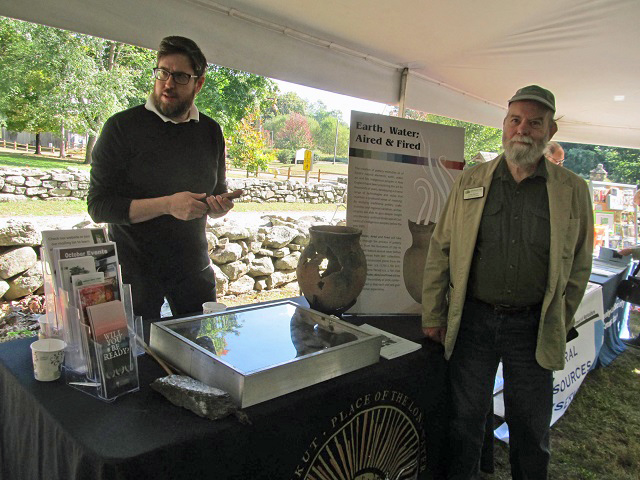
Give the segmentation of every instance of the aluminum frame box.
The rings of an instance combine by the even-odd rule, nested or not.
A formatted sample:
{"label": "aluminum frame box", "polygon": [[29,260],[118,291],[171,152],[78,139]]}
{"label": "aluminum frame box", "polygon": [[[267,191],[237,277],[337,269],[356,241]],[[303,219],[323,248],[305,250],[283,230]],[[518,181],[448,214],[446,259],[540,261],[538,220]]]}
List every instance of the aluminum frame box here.
{"label": "aluminum frame box", "polygon": [[349,323],[288,301],[265,304],[236,308],[223,312],[157,322],[152,324],[150,334],[150,347],[165,360],[190,376],[227,392],[239,407],[244,408],[330,379],[378,362],[383,337],[368,333]]}

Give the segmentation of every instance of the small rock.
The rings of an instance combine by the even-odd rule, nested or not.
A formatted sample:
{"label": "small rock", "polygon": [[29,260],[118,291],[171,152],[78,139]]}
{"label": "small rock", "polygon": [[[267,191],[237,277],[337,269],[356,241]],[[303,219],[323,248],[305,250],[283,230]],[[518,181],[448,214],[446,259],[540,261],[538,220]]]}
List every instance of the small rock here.
{"label": "small rock", "polygon": [[235,406],[227,392],[207,385],[188,376],[176,375],[172,375],[156,379],[150,386],[161,394],[173,404],[187,409],[204,418],[214,420],[234,414],[241,423],[250,424],[248,417]]}

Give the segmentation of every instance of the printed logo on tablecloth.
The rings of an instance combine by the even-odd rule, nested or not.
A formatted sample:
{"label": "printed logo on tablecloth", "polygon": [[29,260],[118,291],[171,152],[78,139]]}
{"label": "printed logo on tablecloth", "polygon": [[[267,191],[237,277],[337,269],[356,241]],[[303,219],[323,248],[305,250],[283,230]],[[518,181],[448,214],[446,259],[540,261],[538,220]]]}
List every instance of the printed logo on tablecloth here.
{"label": "printed logo on tablecloth", "polygon": [[314,437],[305,451],[291,479],[323,480],[328,479],[379,480],[390,478],[401,480],[416,478],[417,474],[424,471],[426,467],[426,445],[423,427],[423,413],[415,402],[408,396],[400,392],[389,390],[384,390],[359,397],[345,409],[339,411],[329,419],[328,428]]}

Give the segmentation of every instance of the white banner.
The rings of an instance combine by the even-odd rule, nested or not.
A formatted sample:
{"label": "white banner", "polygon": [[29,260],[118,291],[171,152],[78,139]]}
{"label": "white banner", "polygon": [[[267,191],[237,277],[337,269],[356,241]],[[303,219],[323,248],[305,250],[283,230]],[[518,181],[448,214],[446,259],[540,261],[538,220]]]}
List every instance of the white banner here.
{"label": "white banner", "polygon": [[356,314],[403,314],[420,312],[423,270],[430,238],[456,176],[460,173],[464,164],[464,129],[395,117],[355,112],[351,116],[347,214],[347,225],[362,229],[361,243],[367,259],[367,278],[365,286],[355,305],[348,312]]}

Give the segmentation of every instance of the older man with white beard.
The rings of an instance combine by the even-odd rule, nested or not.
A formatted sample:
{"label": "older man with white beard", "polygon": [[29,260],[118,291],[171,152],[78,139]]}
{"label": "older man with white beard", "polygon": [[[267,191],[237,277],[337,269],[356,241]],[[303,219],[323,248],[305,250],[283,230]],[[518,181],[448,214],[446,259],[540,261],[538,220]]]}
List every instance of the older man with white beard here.
{"label": "older man with white beard", "polygon": [[586,182],[575,174],[544,159],[543,149],[556,132],[554,95],[546,89],[533,85],[520,89],[510,100],[503,126],[503,154],[493,161],[466,170],[458,177],[432,237],[425,268],[423,291],[423,330],[427,337],[444,345],[444,353],[449,362],[452,413],[450,431],[451,458],[448,479],[477,479],[486,416],[490,408],[496,371],[499,361],[503,364],[505,415],[509,430],[511,472],[514,479],[546,479],[550,457],[549,434],[553,398],[552,371],[564,368],[566,337],[573,324],[574,314],[582,298],[591,270],[593,242],[593,219],[591,199]]}

